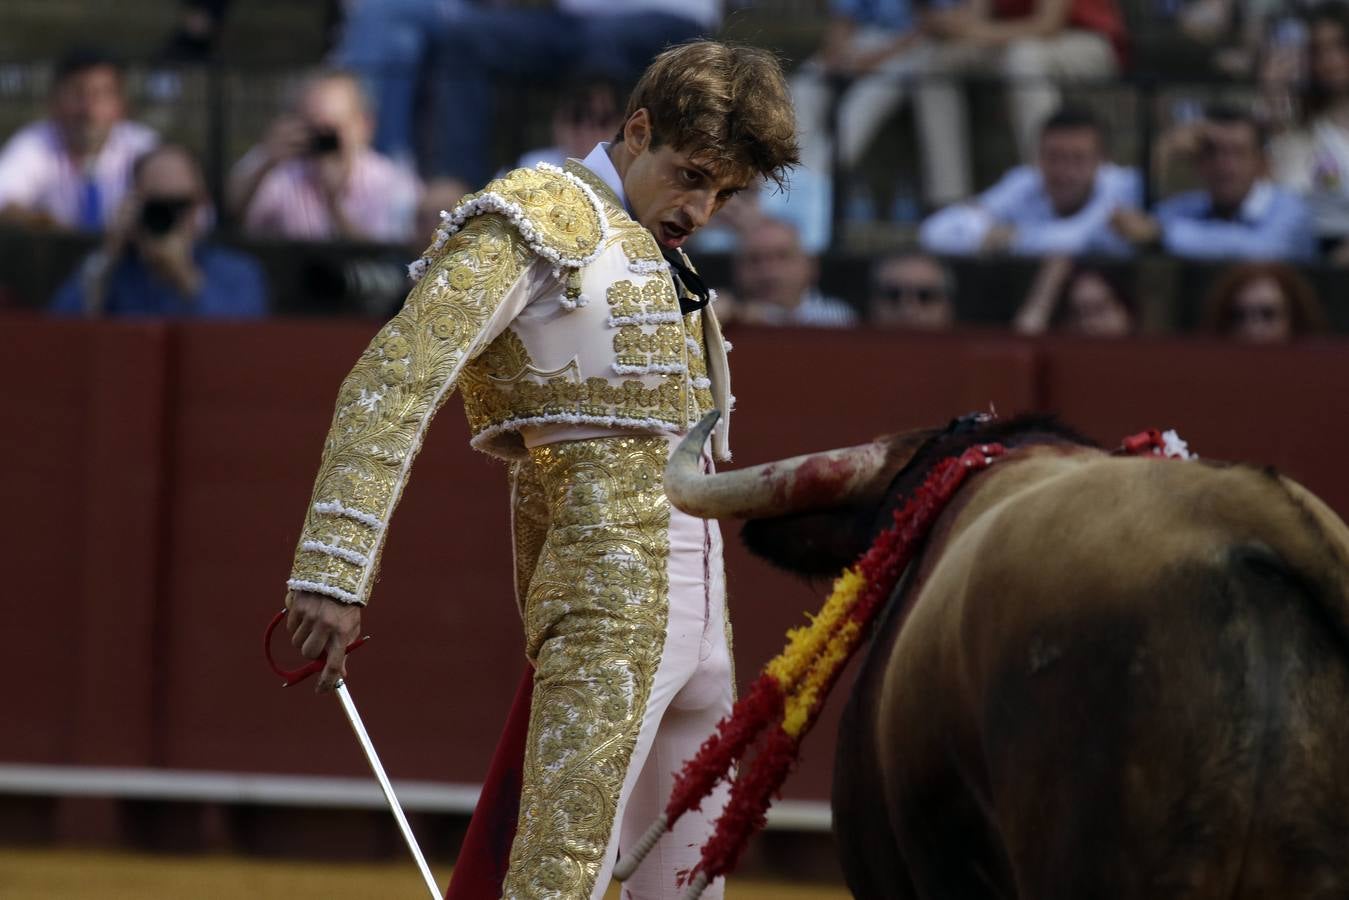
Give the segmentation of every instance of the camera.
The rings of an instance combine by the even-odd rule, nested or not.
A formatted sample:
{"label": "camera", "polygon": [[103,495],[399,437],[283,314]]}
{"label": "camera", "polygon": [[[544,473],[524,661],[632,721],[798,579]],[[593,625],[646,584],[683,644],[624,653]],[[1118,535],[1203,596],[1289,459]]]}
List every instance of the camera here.
{"label": "camera", "polygon": [[331,129],[316,129],[311,132],[308,149],[310,155],[318,156],[336,152],[340,149],[341,144],[340,139],[336,131]]}
{"label": "camera", "polygon": [[187,213],[192,209],[194,202],[191,198],[179,197],[177,198],[151,198],[144,201],[141,208],[139,224],[142,231],[153,236],[162,236],[172,231]]}

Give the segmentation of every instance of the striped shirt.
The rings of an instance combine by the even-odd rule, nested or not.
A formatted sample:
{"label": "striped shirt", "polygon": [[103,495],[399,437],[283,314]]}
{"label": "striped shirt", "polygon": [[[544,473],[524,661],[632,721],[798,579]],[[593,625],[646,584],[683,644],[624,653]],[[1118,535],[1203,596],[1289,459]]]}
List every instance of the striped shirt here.
{"label": "striped shirt", "polygon": [[0,210],[13,206],[30,212],[45,214],[61,225],[72,228],[101,229],[112,217],[127,194],[134,162],[158,143],[158,136],[152,129],[135,122],[123,121],[114,125],[97,153],[80,165],[69,155],[59,128],[50,119],[29,124],[13,135],[0,151]]}
{"label": "striped shirt", "polygon": [[[391,243],[406,242],[412,238],[421,185],[416,177],[386,157],[368,149],[359,152],[353,161],[346,187],[339,201],[343,214],[363,239]],[[324,199],[310,160],[296,159],[281,164],[266,175],[249,204],[244,217],[244,230],[250,234],[304,240],[326,240],[341,236]],[[261,165],[263,149],[254,147],[237,165],[236,170]]]}

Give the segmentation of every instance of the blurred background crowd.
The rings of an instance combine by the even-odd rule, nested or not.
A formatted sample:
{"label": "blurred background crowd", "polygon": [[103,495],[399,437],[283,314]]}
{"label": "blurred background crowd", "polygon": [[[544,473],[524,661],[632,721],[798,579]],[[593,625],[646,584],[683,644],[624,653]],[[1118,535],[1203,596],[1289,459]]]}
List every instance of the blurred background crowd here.
{"label": "blurred background crowd", "polygon": [[719,294],[722,320],[812,327],[942,329],[965,326],[1114,337],[1140,333],[1202,333],[1275,342],[1349,329],[1343,289],[1349,282],[1349,3],[1261,0],[306,0],[14,0],[0,7],[0,305],[78,316],[390,315],[406,292],[405,267],[427,244],[441,212],[509,167],[583,156],[621,124],[627,88],[659,48],[704,34],[773,48],[790,69],[805,162],[784,192],[769,185],[738,197],[690,249]]}

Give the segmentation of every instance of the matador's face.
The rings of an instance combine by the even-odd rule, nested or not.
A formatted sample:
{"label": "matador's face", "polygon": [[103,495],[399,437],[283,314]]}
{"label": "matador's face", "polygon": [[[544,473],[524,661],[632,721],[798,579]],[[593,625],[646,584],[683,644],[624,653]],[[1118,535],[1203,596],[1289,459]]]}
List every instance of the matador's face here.
{"label": "matador's face", "polygon": [[623,186],[633,217],[650,231],[664,250],[678,248],[734,195],[746,187],[744,174],[723,172],[702,159],[703,154],[681,152],[668,145],[654,146],[645,110],[640,110],[625,124],[623,147],[628,154],[629,161],[623,174]]}

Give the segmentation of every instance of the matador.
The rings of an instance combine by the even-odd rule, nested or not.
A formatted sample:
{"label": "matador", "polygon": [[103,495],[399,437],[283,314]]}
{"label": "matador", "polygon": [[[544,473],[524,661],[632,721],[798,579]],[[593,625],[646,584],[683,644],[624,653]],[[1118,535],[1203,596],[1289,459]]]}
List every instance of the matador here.
{"label": "matador", "polygon": [[[677,439],[713,407],[729,414],[732,403],[726,351],[712,306],[681,247],[732,195],[765,179],[779,182],[797,159],[796,124],[782,71],[771,53],[699,40],[658,55],[634,88],[620,133],[578,162],[513,171],[458,204],[412,269],[416,281],[401,311],[378,333],[342,384],[288,585],[288,624],[294,644],[309,658],[327,657],[320,688],[331,688],[343,671],[343,648],[358,632],[361,607],[368,603],[391,516],[432,416],[453,389],[460,389],[475,447],[509,462],[516,594],[523,615],[525,651],[534,668],[518,822],[502,893],[509,898],[601,898],[618,855],[637,840],[672,788],[674,772],[730,709],[733,693],[721,543],[716,525],[673,510],[663,491],[663,470]],[[625,898],[674,898],[725,799],[724,792],[684,819],[625,889]],[[729,415],[723,415],[704,465],[729,457]]]}

